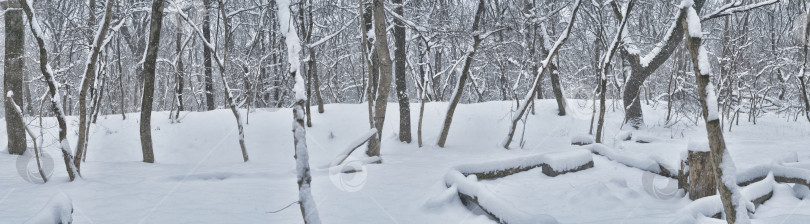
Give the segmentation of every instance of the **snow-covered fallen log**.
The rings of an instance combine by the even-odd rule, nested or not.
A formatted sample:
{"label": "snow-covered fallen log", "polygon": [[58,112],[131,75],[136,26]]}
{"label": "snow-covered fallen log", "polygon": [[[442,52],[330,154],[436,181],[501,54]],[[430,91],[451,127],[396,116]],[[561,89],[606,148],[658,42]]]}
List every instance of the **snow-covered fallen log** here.
{"label": "snow-covered fallen log", "polygon": [[592,156],[585,151],[576,150],[568,152],[543,154],[513,158],[504,160],[492,161],[460,165],[454,168],[465,176],[474,175],[479,179],[491,179],[503,177],[536,168],[542,167],[543,173],[549,176],[555,176],[569,172],[574,172],[593,167],[593,163]]}
{"label": "snow-covered fallen log", "polygon": [[678,174],[676,170],[668,167],[651,158],[636,158],[623,153],[616,152],[615,149],[609,147],[602,144],[593,144],[591,145],[583,146],[582,148],[586,149],[597,155],[603,156],[610,160],[632,168],[635,168],[657,174],[662,176],[676,179],[678,178]]}
{"label": "snow-covered fallen log", "polygon": [[495,220],[501,223],[557,223],[556,219],[547,215],[532,215],[517,208],[503,198],[499,197],[479,183],[478,179],[491,179],[503,177],[536,168],[541,168],[543,173],[552,177],[566,173],[579,171],[594,167],[592,156],[588,151],[576,150],[574,151],[527,156],[502,160],[460,165],[452,169],[445,176],[445,183],[448,188],[442,195],[441,199],[429,202],[429,206],[434,207],[449,200],[446,195],[452,193],[456,193],[463,203],[469,208],[474,211],[479,209]]}
{"label": "snow-covered fallen log", "polygon": [[[720,218],[723,211],[723,206],[719,195],[711,195],[713,196],[704,197],[694,201],[678,211],[678,219],[673,220],[671,223],[676,224],[697,223],[698,218],[702,216],[716,218]],[[773,175],[769,173],[765,178],[759,181],[753,182],[749,185],[741,189],[741,194],[751,201],[745,206],[751,213],[755,212],[755,207],[770,199],[773,194],[773,187],[776,182]]]}
{"label": "snow-covered fallen log", "polygon": [[474,175],[466,176],[456,170],[451,170],[445,177],[446,184],[450,187],[455,186],[463,203],[473,210],[479,209],[496,221],[500,223],[558,223],[553,217],[546,215],[531,215],[516,207],[504,199],[496,195],[491,191],[478,183],[478,178]]}
{"label": "snow-covered fallen log", "polygon": [[741,186],[746,186],[759,181],[766,179],[769,174],[772,174],[775,181],[781,183],[791,183],[798,184],[810,187],[810,170],[799,168],[789,167],[782,165],[759,165],[745,171],[737,173],[737,183]]}

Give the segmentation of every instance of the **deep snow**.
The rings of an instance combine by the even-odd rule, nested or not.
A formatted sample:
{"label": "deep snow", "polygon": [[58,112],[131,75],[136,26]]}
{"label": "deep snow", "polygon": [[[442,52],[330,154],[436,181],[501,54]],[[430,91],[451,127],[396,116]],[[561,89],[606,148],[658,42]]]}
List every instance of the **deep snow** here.
{"label": "deep snow", "polygon": [[[302,223],[300,211],[295,205],[276,213],[270,213],[298,200],[290,109],[258,109],[250,113],[250,119],[245,128],[247,149],[251,156],[250,162],[243,162],[238,143],[238,135],[230,110],[181,113],[182,123],[169,124],[168,112],[154,112],[152,122],[156,164],[142,163],[136,114],[129,114],[123,122],[120,115],[101,116],[91,130],[87,161],[82,167],[83,178],[69,184],[54,138],[56,134],[55,120],[46,119],[45,153],[53,159],[54,173],[47,184],[29,183],[21,177],[15,164],[19,156],[0,153],[0,223],[23,223],[42,210],[56,196],[63,195],[73,202],[73,223]],[[525,147],[505,150],[499,146],[509,127],[513,102],[493,102],[458,105],[445,149],[435,146],[447,103],[426,103],[423,135],[426,146],[420,149],[415,142],[407,144],[397,141],[397,103],[390,103],[383,135],[382,164],[365,165],[352,160],[361,159],[363,145],[344,163],[361,168],[363,172],[343,174],[325,168],[349,145],[369,130],[366,104],[326,105],[326,114],[313,114],[313,127],[306,130],[313,178],[312,189],[322,221],[328,223],[494,223],[490,219],[467,210],[445,185],[444,177],[453,166],[584,148],[571,145],[571,139],[588,133],[591,109],[578,107],[591,102],[569,100],[569,116],[556,116],[556,102],[551,100],[538,101],[535,115],[530,115],[523,139],[519,128],[514,141],[525,140]],[[479,181],[493,196],[530,215],[538,217],[550,216],[562,223],[665,223],[675,220],[690,201],[680,192],[670,192],[668,179],[655,175],[651,182],[644,178],[646,172],[625,166],[600,156],[593,156],[595,168],[553,177],[546,176],[536,169],[499,179]],[[756,125],[743,121],[725,134],[728,149],[739,173],[761,165],[782,164],[807,170],[810,157],[810,126],[805,122],[789,122],[775,115],[765,115]],[[651,158],[674,169],[690,142],[705,142],[705,130],[702,126],[680,125],[664,128],[665,105],[659,105],[657,110],[645,108],[647,128],[633,133],[633,138],[650,142],[622,141],[627,133],[620,130],[623,112],[608,107],[604,144],[616,152],[635,158]],[[810,206],[807,189],[786,184],[773,184],[774,197],[758,207],[752,218],[754,223],[810,223]],[[68,117],[70,142],[76,142],[77,117]],[[700,223],[725,223],[716,219],[697,217]],[[5,136],[5,125],[0,125],[0,133]],[[663,192],[647,193],[650,187]],[[413,113],[412,121],[418,121],[418,113]],[[418,110],[419,104],[413,103],[412,111]],[[0,138],[0,145],[5,145],[6,138]]]}

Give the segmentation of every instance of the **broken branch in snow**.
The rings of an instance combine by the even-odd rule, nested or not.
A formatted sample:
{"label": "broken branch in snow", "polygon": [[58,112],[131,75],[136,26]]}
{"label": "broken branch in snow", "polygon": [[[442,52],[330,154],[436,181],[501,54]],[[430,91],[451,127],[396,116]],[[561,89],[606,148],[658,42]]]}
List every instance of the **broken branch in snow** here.
{"label": "broken branch in snow", "polygon": [[367,142],[377,133],[377,129],[376,128],[372,128],[364,134],[359,138],[349,144],[345,150],[340,154],[337,155],[337,159],[330,164],[330,167],[338,166],[339,165],[345,161],[352,152],[353,152],[358,148]]}

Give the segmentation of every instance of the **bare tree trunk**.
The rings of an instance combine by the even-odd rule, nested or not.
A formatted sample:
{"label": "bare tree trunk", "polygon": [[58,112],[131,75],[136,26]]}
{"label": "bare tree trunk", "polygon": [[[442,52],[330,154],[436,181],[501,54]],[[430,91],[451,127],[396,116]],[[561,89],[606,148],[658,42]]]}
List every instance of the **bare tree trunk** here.
{"label": "bare tree trunk", "polygon": [[559,72],[556,68],[556,65],[550,69],[550,76],[552,87],[553,93],[555,97],[558,107],[558,116],[566,116],[566,100],[561,85],[559,76]]}
{"label": "bare tree trunk", "polygon": [[[212,51],[205,46],[203,46],[203,57],[205,77],[205,91],[207,110],[213,110],[217,107],[215,107],[213,84],[212,67],[211,57]],[[211,4],[210,0],[203,0],[205,10],[203,13],[203,24],[202,30],[205,41],[211,42],[209,9]]]}
{"label": "bare tree trunk", "polygon": [[[236,120],[239,134],[239,142],[243,157],[244,162],[247,162],[249,159],[248,154],[246,148],[244,132],[244,128],[242,123],[241,116],[236,104],[234,103],[233,98],[230,93],[230,89],[228,85],[227,81],[225,77],[226,71],[225,67],[227,63],[227,59],[229,47],[228,43],[231,37],[230,32],[231,28],[230,21],[226,16],[225,7],[223,0],[218,0],[220,14],[222,17],[225,29],[225,47],[222,60],[218,59],[217,60],[221,77],[221,81],[223,85],[225,91],[224,92],[226,99],[226,104],[231,110]],[[215,49],[209,49],[213,51]],[[217,52],[212,52],[215,54]]]}
{"label": "bare tree trunk", "polygon": [[[686,47],[689,51],[693,63],[693,67],[695,72],[698,92],[702,109],[702,114],[705,122],[711,153],[712,166],[715,179],[726,216],[726,220],[729,224],[733,224],[737,221],[745,222],[748,217],[746,206],[747,201],[740,193],[733,173],[729,175],[723,173],[728,169],[734,170],[734,164],[729,153],[727,152],[721,125],[719,123],[717,99],[714,92],[714,87],[710,82],[710,77],[712,73],[706,50],[702,45],[702,39],[701,35],[693,36],[693,33],[699,34],[702,33],[697,12],[690,4],[681,9],[681,23],[685,30],[686,43]],[[691,25],[697,25],[697,27],[688,27]],[[697,23],[689,23],[691,22],[697,21]]]}
{"label": "bare tree trunk", "polygon": [[35,39],[39,48],[39,58],[40,70],[44,77],[49,88],[48,92],[52,105],[52,109],[56,117],[59,128],[59,147],[62,152],[66,168],[70,181],[73,181],[79,175],[76,171],[73,161],[74,160],[67,137],[67,124],[63,110],[63,106],[57,95],[59,91],[58,89],[58,85],[52,73],[53,70],[48,63],[48,53],[45,46],[44,35],[41,30],[42,29],[35,15],[30,3],[26,0],[22,0],[22,7],[29,22],[29,25]]}
{"label": "bare tree trunk", "polygon": [[[510,125],[507,135],[502,144],[503,149],[504,148],[508,150],[514,136],[518,123],[524,115],[528,107],[534,100],[537,93],[537,89],[540,84],[543,75],[549,68],[548,64],[556,55],[560,48],[567,40],[576,18],[576,16],[581,4],[581,0],[578,0],[575,5],[572,11],[571,17],[565,29],[557,40],[552,48],[551,48],[543,61],[547,63],[540,66],[541,71],[539,71],[538,76],[534,80],[523,101],[516,99],[519,103],[515,112],[511,118]],[[483,1],[479,2],[483,4]]]}
{"label": "bare tree trunk", "polygon": [[[395,43],[394,55],[395,65],[395,73],[396,93],[398,98],[400,119],[399,126],[399,141],[410,143],[412,139],[411,130],[411,125],[410,104],[407,90],[406,71],[406,53],[407,51],[405,42],[406,36],[405,24],[400,19],[395,19],[394,33]],[[404,8],[402,0],[393,0],[394,8],[394,13],[404,16]]]}
{"label": "bare tree trunk", "polygon": [[154,156],[152,144],[151,127],[151,116],[154,92],[156,63],[160,42],[160,36],[164,9],[163,4],[164,0],[153,0],[151,15],[150,32],[145,61],[143,66],[144,74],[144,81],[143,94],[141,106],[140,127],[140,132],[143,155],[143,162],[154,163]]}
{"label": "bare tree trunk", "polygon": [[[669,35],[665,39],[658,43],[660,47],[657,53],[645,56],[651,56],[644,65],[641,61],[641,56],[636,52],[627,50],[627,47],[636,47],[631,44],[625,43],[620,51],[623,57],[630,66],[631,75],[625,83],[623,94],[623,105],[625,109],[625,123],[636,129],[642,127],[644,123],[641,105],[639,97],[640,89],[646,79],[671,56],[683,38],[683,27],[677,19],[676,19],[668,31]],[[699,12],[703,6],[705,0],[695,0],[694,8]],[[617,18],[621,19],[617,3],[610,3]]]}
{"label": "bare tree trunk", "polygon": [[185,75],[183,59],[182,32],[182,21],[179,15],[177,15],[176,18],[177,33],[176,36],[176,51],[178,55],[177,64],[177,82],[176,93],[177,103],[178,109],[174,119],[179,119],[179,113],[184,110],[183,96],[184,86],[184,75]]}
{"label": "bare tree trunk", "polygon": [[117,63],[119,79],[120,102],[120,111],[122,116],[122,120],[126,120],[125,109],[125,91],[123,83],[124,76],[123,69],[121,61],[121,57],[120,38],[116,38],[117,58]]}
{"label": "bare tree trunk", "polygon": [[369,147],[366,153],[369,156],[380,156],[380,144],[382,139],[383,127],[387,105],[387,100],[390,90],[392,78],[392,62],[390,56],[386,34],[385,18],[384,9],[384,5],[382,0],[373,0],[373,16],[375,39],[375,46],[379,61],[380,71],[380,76],[378,82],[377,93],[375,97],[376,99],[374,103],[374,122],[377,133],[375,136],[377,143],[375,147]]}
{"label": "bare tree trunk", "polygon": [[475,56],[476,50],[482,39],[479,33],[479,25],[484,13],[486,6],[484,0],[479,0],[479,4],[475,16],[474,22],[472,26],[473,40],[473,44],[466,56],[464,67],[457,83],[456,89],[451,99],[442,128],[441,133],[439,137],[438,146],[444,147],[447,139],[455,110],[463,93],[467,78],[468,78],[472,60]]}
{"label": "bare tree trunk", "polygon": [[[3,8],[5,11],[4,15],[5,19],[5,52],[4,75],[4,94],[10,91],[15,93],[13,100],[17,102],[23,102],[22,95],[24,71],[25,38],[23,14],[18,0],[6,1]],[[23,118],[14,112],[14,106],[8,101],[4,101],[8,143],[8,153],[22,155],[26,150],[26,139]]]}
{"label": "bare tree trunk", "polygon": [[306,141],[306,129],[304,125],[304,118],[305,90],[305,85],[302,77],[295,75],[300,67],[299,56],[298,54],[300,50],[299,39],[292,22],[289,9],[290,5],[289,0],[280,0],[276,2],[279,10],[278,19],[282,34],[287,38],[288,59],[290,63],[290,75],[294,81],[293,94],[296,102],[293,108],[293,130],[297,176],[297,181],[299,189],[299,206],[305,224],[320,224],[320,220],[316,204],[311,192],[311,179],[307,146]]}
{"label": "bare tree trunk", "polygon": [[607,91],[607,75],[613,57],[619,47],[623,32],[627,22],[629,19],[629,13],[633,8],[635,0],[629,1],[619,26],[616,37],[608,48],[604,57],[602,57],[599,65],[600,73],[599,95],[600,97],[600,110],[595,139],[595,143],[602,143],[602,139],[606,106],[605,104]]}
{"label": "bare tree trunk", "polygon": [[[87,94],[91,91],[91,86],[95,84],[95,80],[98,73],[96,64],[100,55],[102,46],[108,32],[112,15],[112,7],[115,3],[115,0],[107,0],[105,14],[102,23],[97,32],[97,36],[93,37],[92,43],[86,63],[79,96],[79,134],[77,142],[76,157],[74,162],[78,173],[81,173],[80,168],[82,157],[87,146],[90,121],[88,120],[94,111],[88,111],[87,98],[88,98]],[[91,16],[90,24],[94,23],[94,16]],[[93,9],[91,8],[90,15],[93,15]]]}

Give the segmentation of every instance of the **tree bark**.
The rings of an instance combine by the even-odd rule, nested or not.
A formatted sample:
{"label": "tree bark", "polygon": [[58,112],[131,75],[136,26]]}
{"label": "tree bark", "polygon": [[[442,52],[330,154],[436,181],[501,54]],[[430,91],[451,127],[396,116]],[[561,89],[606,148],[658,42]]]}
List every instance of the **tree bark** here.
{"label": "tree bark", "polygon": [[66,168],[70,181],[76,180],[74,179],[80,175],[76,171],[73,161],[74,160],[67,137],[67,124],[62,104],[58,96],[57,96],[59,92],[58,85],[52,73],[53,70],[48,63],[48,53],[45,46],[44,36],[41,32],[42,29],[31,6],[26,0],[22,0],[22,7],[29,22],[30,31],[31,30],[39,48],[39,58],[40,70],[46,81],[48,88],[48,94],[51,100],[52,109],[56,117],[59,128],[58,139],[59,137],[59,147],[62,153]]}
{"label": "tree bark", "polygon": [[[641,128],[644,124],[642,110],[640,100],[638,99],[641,87],[647,78],[670,57],[680,43],[682,39],[684,28],[680,21],[682,17],[677,17],[672,23],[671,29],[666,33],[670,34],[665,39],[658,43],[661,47],[657,54],[645,56],[647,64],[643,64],[641,60],[642,56],[637,53],[627,50],[629,44],[625,43],[619,51],[630,66],[631,73],[629,78],[625,83],[622,97],[625,110],[625,123],[636,129]],[[695,0],[694,9],[699,13],[704,4],[705,0]],[[614,14],[618,19],[622,19],[617,5],[614,1],[612,4]]]}
{"label": "tree bark", "polygon": [[482,39],[479,33],[479,26],[483,16],[486,6],[484,0],[479,0],[478,7],[475,16],[474,22],[472,26],[473,42],[471,49],[467,54],[462,72],[459,78],[456,89],[451,99],[443,124],[441,133],[439,137],[438,146],[440,147],[444,147],[447,139],[455,110],[463,93],[464,87],[466,85],[466,81],[469,75],[469,71],[471,66],[472,60],[475,56],[476,50]]}
{"label": "tree bark", "polygon": [[505,149],[509,149],[510,146],[519,122],[526,112],[529,105],[532,104],[537,93],[537,89],[540,84],[543,75],[549,68],[548,64],[551,62],[558,52],[560,48],[567,40],[569,38],[570,32],[573,27],[576,17],[576,16],[581,4],[581,0],[578,0],[575,4],[569,21],[565,29],[557,40],[554,45],[549,51],[544,60],[547,64],[540,66],[541,71],[538,72],[539,76],[535,78],[530,88],[522,101],[516,99],[518,103],[515,113],[511,118],[510,125],[507,135],[501,145]]}
{"label": "tree bark", "polygon": [[144,74],[144,81],[143,94],[141,106],[140,127],[140,133],[143,156],[143,162],[150,163],[154,163],[154,156],[152,144],[151,127],[151,115],[154,92],[156,63],[160,42],[160,37],[163,15],[163,0],[153,0],[151,16],[149,39],[145,61],[143,66]]}
{"label": "tree bark", "polygon": [[[399,139],[400,141],[410,143],[412,139],[411,126],[410,104],[407,90],[406,71],[406,34],[405,25],[402,20],[394,19],[394,32],[393,30],[395,41],[394,60],[396,90],[399,104],[400,122]],[[404,8],[402,0],[393,0],[394,8],[394,13],[398,14],[404,18]]]}
{"label": "tree bark", "polygon": [[624,29],[629,18],[629,13],[634,5],[635,0],[629,1],[619,26],[616,37],[608,48],[604,57],[601,57],[600,67],[599,88],[600,105],[599,114],[599,119],[597,125],[595,140],[596,143],[602,143],[602,139],[606,106],[607,82],[607,74],[611,64],[612,58],[619,47]]}
{"label": "tree bark", "polygon": [[554,64],[550,64],[550,76],[552,87],[553,93],[555,97],[558,107],[558,116],[566,116],[566,100],[562,88],[560,81],[559,75],[559,71]]}
{"label": "tree bark", "polygon": [[122,116],[122,120],[126,120],[125,107],[125,91],[123,83],[124,76],[122,63],[121,62],[121,55],[120,38],[116,38],[116,45],[117,51],[116,55],[117,59],[117,64],[119,79],[120,102],[120,111]]}
{"label": "tree bark", "polygon": [[[4,17],[5,17],[5,52],[4,75],[4,95],[10,91],[14,93],[13,100],[16,102],[23,102],[23,88],[25,43],[24,20],[19,0],[13,0],[6,2]],[[7,130],[8,146],[8,150],[9,154],[13,154],[22,155],[26,150],[26,139],[23,119],[20,114],[14,113],[14,106],[9,101],[4,100],[5,113]]]}
{"label": "tree bark", "polygon": [[716,194],[716,186],[714,175],[705,175],[713,172],[713,169],[711,159],[711,153],[707,151],[692,151],[691,148],[688,152],[689,172],[687,183],[688,183],[687,190],[690,200],[696,200],[703,197],[714,195]]}
{"label": "tree bark", "polygon": [[382,138],[383,125],[385,120],[385,115],[387,107],[387,100],[390,90],[392,78],[392,64],[386,36],[385,16],[384,11],[384,5],[382,0],[373,0],[373,16],[375,39],[375,46],[379,61],[380,70],[376,97],[374,104],[374,123],[377,130],[375,147],[369,147],[366,153],[369,157],[380,155],[380,145]]}
{"label": "tree bark", "polygon": [[[726,221],[730,224],[736,223],[738,218],[747,218],[747,212],[745,205],[746,202],[740,193],[735,178],[734,174],[724,174],[726,168],[734,169],[734,164],[731,157],[727,151],[721,126],[719,122],[717,107],[717,100],[710,79],[712,73],[711,68],[703,65],[708,65],[707,53],[702,44],[702,37],[698,36],[690,36],[689,34],[695,32],[685,32],[686,42],[686,47],[689,51],[696,77],[697,88],[708,137],[709,145],[711,152],[712,169],[714,170],[714,176],[726,216]],[[681,9],[680,21],[684,30],[695,29],[700,33],[701,27],[689,27],[688,19],[698,20],[697,11],[688,6]]]}
{"label": "tree bark", "polygon": [[178,55],[177,64],[177,85],[175,94],[178,102],[177,103],[178,109],[174,119],[179,119],[179,112],[184,110],[183,96],[184,86],[184,73],[185,73],[183,60],[182,33],[182,20],[178,14],[176,17],[177,30],[176,39],[176,51]]}
{"label": "tree bark", "polygon": [[[79,95],[79,134],[77,142],[75,164],[78,173],[81,173],[80,168],[82,157],[87,146],[90,121],[88,120],[94,111],[88,111],[87,96],[91,91],[91,86],[95,85],[95,80],[98,73],[96,64],[100,55],[102,45],[106,37],[109,28],[112,15],[112,7],[115,3],[115,0],[108,0],[106,4],[105,15],[101,25],[97,32],[98,36],[94,36],[91,42],[91,46],[85,67],[85,71]],[[94,23],[94,16],[91,16],[90,24]],[[91,7],[90,15],[94,14]]]}
{"label": "tree bark", "polygon": [[303,78],[296,75],[299,70],[300,66],[299,58],[298,54],[300,50],[299,40],[294,26],[291,26],[293,17],[284,17],[280,15],[290,15],[290,4],[288,0],[277,1],[279,12],[278,20],[280,25],[280,30],[286,39],[288,53],[287,57],[290,63],[289,73],[294,83],[293,92],[295,99],[295,103],[293,107],[293,118],[294,120],[292,129],[294,141],[297,177],[297,181],[299,192],[299,207],[305,224],[319,224],[321,223],[315,201],[311,193],[311,179],[308,151],[306,141],[306,129],[304,125],[304,113],[303,109],[306,100],[305,97],[305,86]]}
{"label": "tree bark", "polygon": [[[203,46],[203,58],[205,77],[205,91],[207,110],[214,110],[215,106],[213,85],[212,66],[211,57],[212,51],[205,46]],[[211,41],[210,26],[210,14],[209,10],[211,5],[210,0],[203,0],[205,10],[203,13],[203,24],[202,30],[205,41],[209,42]]]}

